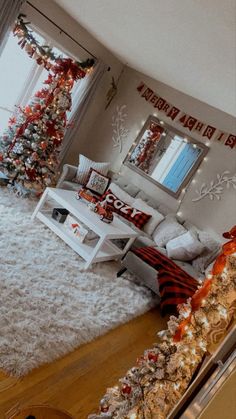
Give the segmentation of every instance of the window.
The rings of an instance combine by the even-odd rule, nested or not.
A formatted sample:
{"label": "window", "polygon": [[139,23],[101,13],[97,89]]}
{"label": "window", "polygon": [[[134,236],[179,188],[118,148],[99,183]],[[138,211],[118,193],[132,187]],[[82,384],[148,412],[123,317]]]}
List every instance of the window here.
{"label": "window", "polygon": [[[27,55],[26,51],[21,49],[16,39],[11,32],[1,56],[0,57],[0,135],[2,135],[8,124],[8,121],[15,111],[15,106],[25,106],[34,94],[43,87],[43,81],[48,77],[48,71],[41,66],[38,65],[35,60],[31,58]],[[43,46],[45,44],[50,45],[50,40],[34,32],[34,36],[38,39]],[[53,48],[53,50],[57,55],[65,58],[66,56],[59,48]],[[74,87],[72,93],[75,89],[77,87]]]}

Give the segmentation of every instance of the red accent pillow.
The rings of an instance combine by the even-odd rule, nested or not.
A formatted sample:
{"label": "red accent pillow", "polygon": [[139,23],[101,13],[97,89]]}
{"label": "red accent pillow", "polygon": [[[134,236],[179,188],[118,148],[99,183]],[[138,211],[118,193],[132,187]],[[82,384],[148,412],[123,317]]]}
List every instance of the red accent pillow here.
{"label": "red accent pillow", "polygon": [[109,188],[103,195],[101,198],[102,201],[106,201],[112,209],[113,211],[134,224],[137,228],[142,229],[142,228],[148,221],[151,217],[151,215],[145,213],[139,210],[134,208],[118,198]]}

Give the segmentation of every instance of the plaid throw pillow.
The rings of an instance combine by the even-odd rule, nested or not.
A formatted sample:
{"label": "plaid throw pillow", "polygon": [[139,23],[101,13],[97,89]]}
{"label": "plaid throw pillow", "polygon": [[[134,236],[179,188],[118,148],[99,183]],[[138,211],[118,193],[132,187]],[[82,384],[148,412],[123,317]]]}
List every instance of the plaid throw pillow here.
{"label": "plaid throw pillow", "polygon": [[90,168],[90,170],[86,185],[85,186],[85,187],[93,192],[97,193],[97,194],[101,195],[104,193],[108,186],[110,179],[106,176],[105,176],[98,171],[92,168]]}
{"label": "plaid throw pillow", "polygon": [[115,212],[135,225],[137,228],[142,229],[142,228],[148,221],[151,217],[151,215],[145,213],[127,204],[123,201],[118,198],[109,188],[101,198],[102,201],[106,201],[112,209]]}

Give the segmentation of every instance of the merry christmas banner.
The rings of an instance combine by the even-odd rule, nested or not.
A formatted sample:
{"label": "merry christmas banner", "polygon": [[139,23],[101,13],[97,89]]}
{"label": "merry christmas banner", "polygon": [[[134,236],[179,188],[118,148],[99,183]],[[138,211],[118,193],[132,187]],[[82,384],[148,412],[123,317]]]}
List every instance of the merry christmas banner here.
{"label": "merry christmas banner", "polygon": [[236,135],[224,132],[211,125],[192,116],[183,111],[156,93],[151,89],[143,82],[138,85],[137,90],[141,96],[143,98],[148,102],[154,106],[158,111],[163,113],[168,118],[178,123],[191,132],[194,132],[201,136],[205,140],[213,140],[218,141],[229,147],[233,149],[236,145]]}

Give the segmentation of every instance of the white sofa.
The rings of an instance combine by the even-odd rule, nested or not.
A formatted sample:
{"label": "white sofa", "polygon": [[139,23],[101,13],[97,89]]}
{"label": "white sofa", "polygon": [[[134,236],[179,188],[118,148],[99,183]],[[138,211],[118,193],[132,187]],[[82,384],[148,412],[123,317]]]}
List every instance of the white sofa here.
{"label": "white sofa", "polygon": [[[208,233],[200,232],[199,229],[187,221],[179,219],[169,208],[159,202],[158,201],[158,197],[151,197],[134,185],[129,183],[128,179],[113,173],[109,173],[112,179],[112,182],[116,184],[133,198],[140,198],[153,208],[156,209],[165,216],[165,221],[171,214],[176,217],[177,221],[187,230],[193,230],[196,234],[200,235],[204,233],[207,237],[208,241],[210,245],[209,249],[207,248],[208,255],[205,255],[205,261],[200,260],[199,264],[193,261],[189,262],[174,260],[174,262],[193,277],[197,279],[203,279],[205,275],[205,271],[209,265],[215,258],[220,251],[221,243]],[[159,294],[159,291],[156,270],[143,261],[131,251],[129,251],[122,260],[122,266],[117,275],[120,276],[126,269],[134,274],[135,281],[150,288],[154,293]],[[57,187],[72,190],[77,190],[83,186],[73,181],[76,175],[77,167],[71,165],[65,164],[61,175],[57,183]],[[155,235],[159,225],[151,237],[142,230],[139,230],[139,236],[134,243],[134,247],[151,246],[155,247],[166,255],[166,249],[157,245],[155,241]],[[199,265],[202,269],[197,269]],[[135,228],[132,224],[131,226]]]}

